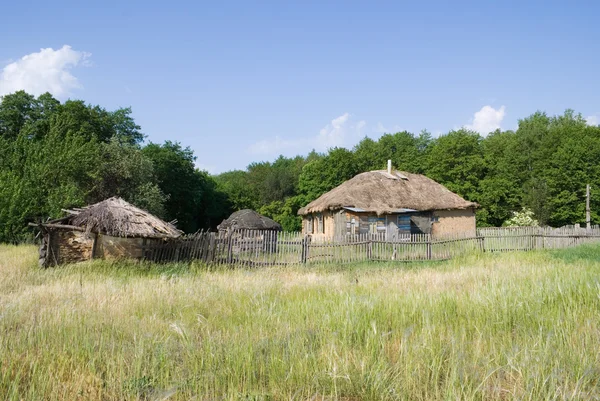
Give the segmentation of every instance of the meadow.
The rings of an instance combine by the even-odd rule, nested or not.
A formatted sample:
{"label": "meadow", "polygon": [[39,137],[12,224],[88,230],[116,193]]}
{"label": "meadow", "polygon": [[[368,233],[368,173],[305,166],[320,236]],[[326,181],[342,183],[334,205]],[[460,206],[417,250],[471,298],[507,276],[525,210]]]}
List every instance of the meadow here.
{"label": "meadow", "polygon": [[559,400],[600,399],[600,247],[589,245],[563,250],[471,255],[449,261],[387,264],[379,263],[338,266],[246,269],[212,268],[198,264],[153,265],[148,263],[95,261],[43,270],[38,268],[35,247],[0,245],[0,400],[460,400]]}

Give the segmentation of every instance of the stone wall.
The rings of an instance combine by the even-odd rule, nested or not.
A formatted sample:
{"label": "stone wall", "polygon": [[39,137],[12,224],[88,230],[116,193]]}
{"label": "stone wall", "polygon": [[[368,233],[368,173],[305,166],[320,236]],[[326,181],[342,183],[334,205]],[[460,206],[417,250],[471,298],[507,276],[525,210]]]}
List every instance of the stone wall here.
{"label": "stone wall", "polygon": [[91,259],[92,255],[94,240],[94,234],[87,234],[79,231],[57,230],[52,230],[49,234],[50,240],[47,258],[48,258],[48,265],[74,263]]}
{"label": "stone wall", "polygon": [[46,239],[46,243],[44,249],[40,251],[40,264],[45,267],[63,264],[75,263],[88,260],[95,258],[104,259],[113,259],[126,258],[141,259],[143,255],[143,249],[161,240],[134,238],[123,238],[91,233],[87,234],[79,231],[61,230],[50,230]]}

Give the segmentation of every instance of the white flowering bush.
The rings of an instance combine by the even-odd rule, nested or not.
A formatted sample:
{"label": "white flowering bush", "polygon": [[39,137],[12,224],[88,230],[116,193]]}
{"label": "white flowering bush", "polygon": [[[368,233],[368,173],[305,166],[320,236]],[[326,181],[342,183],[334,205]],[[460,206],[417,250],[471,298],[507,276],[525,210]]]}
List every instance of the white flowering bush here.
{"label": "white flowering bush", "polygon": [[534,218],[534,214],[531,210],[527,208],[523,208],[523,210],[519,212],[513,212],[513,217],[507,220],[502,225],[508,227],[525,226],[539,226],[539,222]]}

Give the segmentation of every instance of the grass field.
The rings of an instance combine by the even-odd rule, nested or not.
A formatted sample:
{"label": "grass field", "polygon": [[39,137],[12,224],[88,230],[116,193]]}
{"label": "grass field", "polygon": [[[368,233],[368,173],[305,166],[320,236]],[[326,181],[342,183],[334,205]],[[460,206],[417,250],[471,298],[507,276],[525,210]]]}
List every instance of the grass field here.
{"label": "grass field", "polygon": [[553,400],[600,399],[600,247],[587,246],[562,251],[480,255],[434,264],[379,264],[321,268],[210,270],[202,266],[169,265],[155,266],[125,262],[95,262],[44,270],[37,269],[36,249],[29,246],[0,246],[0,399],[15,400],[326,400],[482,400],[486,399]]}

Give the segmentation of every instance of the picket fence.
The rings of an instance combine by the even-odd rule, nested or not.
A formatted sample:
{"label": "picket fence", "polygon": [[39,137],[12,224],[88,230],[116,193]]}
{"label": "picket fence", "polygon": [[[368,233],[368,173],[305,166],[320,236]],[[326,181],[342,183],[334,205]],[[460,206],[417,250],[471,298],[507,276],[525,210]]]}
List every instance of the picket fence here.
{"label": "picket fence", "polygon": [[577,226],[568,226],[559,228],[543,227],[478,228],[475,235],[457,234],[434,239],[428,234],[401,235],[392,239],[376,234],[349,235],[336,238],[318,238],[296,232],[282,232],[251,230],[241,230],[227,233],[201,232],[159,244],[148,245],[143,250],[143,259],[157,263],[201,261],[210,264],[244,265],[249,266],[268,266],[302,264],[340,264],[373,261],[400,261],[445,260],[471,252],[499,252],[565,248],[587,243],[600,242],[600,225],[588,229]]}

